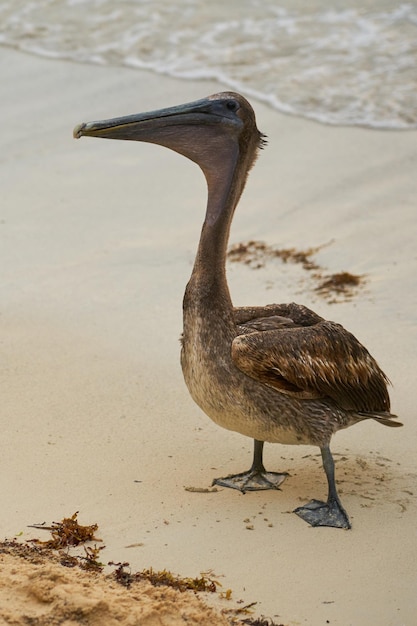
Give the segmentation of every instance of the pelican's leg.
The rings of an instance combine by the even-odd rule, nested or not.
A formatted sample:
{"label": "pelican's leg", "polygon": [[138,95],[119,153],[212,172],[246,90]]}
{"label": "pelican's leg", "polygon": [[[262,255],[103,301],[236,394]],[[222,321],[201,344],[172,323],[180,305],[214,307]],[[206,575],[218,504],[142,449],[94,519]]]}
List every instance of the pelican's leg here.
{"label": "pelican's leg", "polygon": [[279,489],[280,484],[284,481],[288,474],[284,473],[267,472],[263,464],[263,451],[264,441],[254,440],[254,453],[252,466],[248,471],[234,475],[230,475],[226,477],[214,479],[212,484],[214,484],[239,490],[243,493],[247,491],[251,491],[273,489]]}
{"label": "pelican's leg", "polygon": [[336,489],[334,461],[328,446],[326,446],[321,449],[324,470],[325,470],[329,488],[327,503],[316,500],[312,500],[307,504],[298,508],[293,511],[312,526],[327,526],[339,528],[350,529],[351,525],[348,516],[341,503]]}

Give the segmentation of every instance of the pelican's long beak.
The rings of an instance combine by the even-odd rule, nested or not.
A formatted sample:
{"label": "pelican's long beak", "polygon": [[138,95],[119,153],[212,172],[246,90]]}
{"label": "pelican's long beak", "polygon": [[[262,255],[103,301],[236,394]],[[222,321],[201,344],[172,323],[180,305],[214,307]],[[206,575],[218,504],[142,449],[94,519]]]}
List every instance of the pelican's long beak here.
{"label": "pelican's long beak", "polygon": [[169,128],[181,126],[204,126],[227,122],[236,125],[236,118],[231,111],[224,107],[224,99],[219,99],[218,95],[181,105],[148,112],[98,121],[83,123],[76,126],[73,132],[74,139],[86,136],[99,137],[113,139],[133,140],[158,143],[158,137],[163,130],[164,136]]}

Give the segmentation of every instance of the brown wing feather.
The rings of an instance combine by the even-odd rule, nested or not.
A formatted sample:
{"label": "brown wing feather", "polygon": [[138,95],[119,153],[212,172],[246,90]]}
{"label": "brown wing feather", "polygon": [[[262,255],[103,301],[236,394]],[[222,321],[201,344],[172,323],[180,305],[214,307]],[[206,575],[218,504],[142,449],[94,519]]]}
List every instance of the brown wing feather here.
{"label": "brown wing feather", "polygon": [[247,321],[247,322],[238,325],[239,334],[246,334],[257,331],[277,330],[290,327],[295,328],[296,326],[292,319],[277,315],[273,315],[268,317],[258,317]]}
{"label": "brown wing feather", "polygon": [[298,326],[311,326],[325,320],[306,306],[293,303],[288,304],[272,304],[264,306],[252,307],[238,307],[234,308],[235,321],[237,325],[241,325],[250,323],[260,318],[267,318],[275,316],[288,319]]}
{"label": "brown wing feather", "polygon": [[326,321],[320,321],[312,325],[288,327],[260,332],[255,331],[237,336],[232,344],[232,357],[237,367],[253,378],[284,393],[304,398],[330,397],[342,407],[347,410],[369,412],[388,412],[390,407],[387,385],[388,380],[373,358],[357,339],[340,325]]}

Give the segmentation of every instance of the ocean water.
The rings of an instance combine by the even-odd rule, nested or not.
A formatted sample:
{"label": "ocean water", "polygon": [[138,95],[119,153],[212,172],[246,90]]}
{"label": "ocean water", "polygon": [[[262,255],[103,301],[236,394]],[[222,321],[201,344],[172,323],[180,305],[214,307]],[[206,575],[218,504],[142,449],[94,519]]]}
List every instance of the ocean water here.
{"label": "ocean water", "polygon": [[417,128],[417,2],[398,2],[387,0],[311,0],[304,2],[296,0],[89,0],[0,0],[0,44],[43,56],[68,59],[78,62],[141,68],[186,79],[217,79],[230,88],[266,103],[280,111],[313,119],[327,124],[356,125],[392,129]]}

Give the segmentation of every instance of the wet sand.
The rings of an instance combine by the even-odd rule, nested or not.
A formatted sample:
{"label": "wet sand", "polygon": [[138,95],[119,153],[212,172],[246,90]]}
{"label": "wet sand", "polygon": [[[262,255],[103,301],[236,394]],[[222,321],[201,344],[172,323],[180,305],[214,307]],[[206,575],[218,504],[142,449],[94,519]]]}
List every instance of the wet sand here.
{"label": "wet sand", "polygon": [[[104,561],[128,561],[134,571],[153,566],[191,577],[212,569],[234,602],[258,602],[255,611],[283,624],[412,626],[416,609],[416,437],[414,368],[417,333],[416,247],[417,133],[329,127],[282,115],[254,102],[259,127],[270,138],[254,169],[232,226],[231,243],[262,241],[271,246],[304,250],[322,246],[313,258],[325,271],[366,275],[366,284],[353,298],[332,303],[320,296],[308,271],[298,265],[271,258],[257,270],[243,263],[229,263],[229,281],[235,305],[297,301],[346,326],[368,347],[392,381],[392,407],[406,427],[392,430],[367,422],[336,435],[332,444],[342,500],[354,526],[351,531],[310,528],[290,511],[312,497],[326,497],[325,479],[316,448],[266,445],[266,467],[290,472],[280,491],[241,495],[226,489],[208,493],[187,491],[185,487],[209,488],[212,478],[248,468],[253,444],[239,434],[220,430],[193,404],[183,382],[179,362],[182,293],[190,273],[205,206],[205,181],[194,164],[159,146],[85,139],[74,142],[71,132],[76,123],[178,104],[222,90],[222,86],[208,82],[184,82],[143,72],[46,60],[2,48],[1,214],[0,223],[2,280],[0,308],[2,407],[1,497],[0,526],[2,537],[28,539],[38,534],[27,525],[58,520],[79,510],[80,522],[99,524]],[[20,571],[21,562],[3,561],[2,572]]]}

